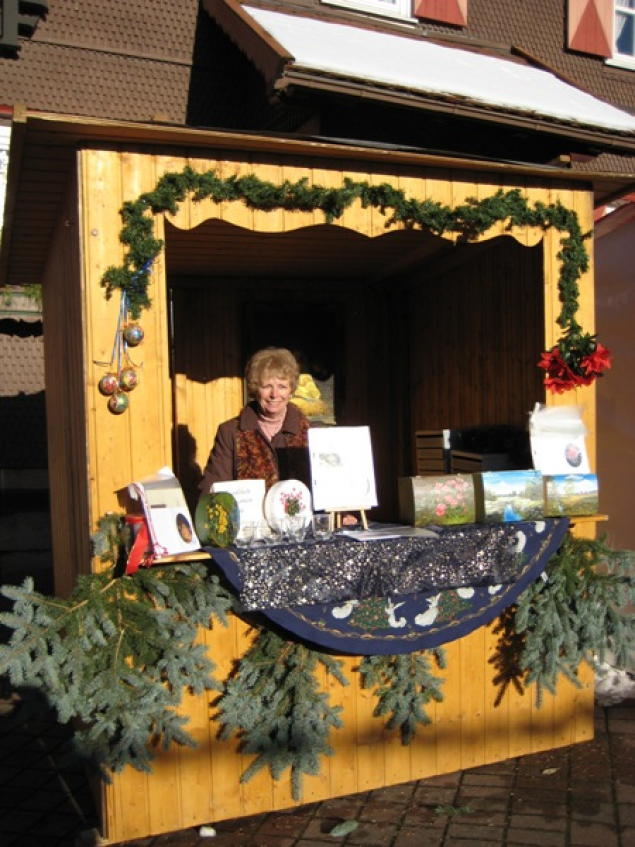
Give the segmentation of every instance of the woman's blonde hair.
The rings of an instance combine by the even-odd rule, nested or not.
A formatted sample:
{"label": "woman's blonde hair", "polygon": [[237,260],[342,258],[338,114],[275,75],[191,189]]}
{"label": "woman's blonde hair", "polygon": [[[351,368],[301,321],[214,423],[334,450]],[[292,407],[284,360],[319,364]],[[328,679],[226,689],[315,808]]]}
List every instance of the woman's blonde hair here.
{"label": "woman's blonde hair", "polygon": [[247,392],[250,398],[255,398],[259,387],[265,383],[267,377],[273,377],[288,381],[291,389],[291,393],[294,393],[297,387],[299,376],[299,367],[296,358],[288,349],[282,348],[269,347],[256,352],[249,360],[245,369],[245,376]]}

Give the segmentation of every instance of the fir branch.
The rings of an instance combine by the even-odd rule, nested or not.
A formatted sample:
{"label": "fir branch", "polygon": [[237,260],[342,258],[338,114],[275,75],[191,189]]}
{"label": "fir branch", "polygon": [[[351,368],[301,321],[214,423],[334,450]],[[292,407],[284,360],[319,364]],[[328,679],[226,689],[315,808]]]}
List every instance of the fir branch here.
{"label": "fir branch", "polygon": [[[72,720],[80,726],[74,738],[78,751],[101,770],[121,771],[126,764],[148,772],[155,748],[175,743],[195,745],[185,726],[187,719],[177,713],[185,689],[198,693],[222,687],[213,676],[214,666],[203,644],[196,643],[199,625],[210,627],[214,618],[225,624],[231,598],[201,563],[141,569],[133,576],[113,578],[113,567],[101,573],[81,576],[68,601],[47,597],[34,591],[33,580],[28,577],[22,586],[4,586],[1,593],[13,602],[12,611],[0,614],[0,623],[14,631],[7,645],[0,645],[0,674],[7,673],[13,685],[40,688],[64,724]],[[109,521],[103,521],[99,527],[112,542],[103,553],[110,558],[120,542]]]}
{"label": "fir branch", "polygon": [[626,608],[635,602],[635,582],[633,578],[634,553],[612,551],[604,540],[576,539],[569,534],[558,552],[551,558],[544,575],[520,596],[515,617],[515,631],[524,638],[524,647],[520,662],[527,684],[536,683],[537,700],[540,705],[544,689],[555,694],[558,678],[562,675],[578,687],[577,669],[582,662],[595,666],[595,655],[602,663],[607,648],[612,649],[618,668],[627,666],[629,654],[635,646],[635,620]]}
{"label": "fir branch", "polygon": [[431,723],[424,707],[432,700],[440,702],[444,699],[440,689],[444,681],[433,674],[431,668],[432,660],[440,670],[446,667],[445,651],[440,648],[423,652],[391,656],[365,656],[359,668],[364,688],[376,687],[377,705],[373,714],[378,717],[391,714],[386,725],[388,729],[400,729],[402,744],[408,745],[416,735],[417,726]]}
{"label": "fir branch", "polygon": [[331,727],[341,727],[340,707],[329,706],[327,694],[319,689],[314,672],[319,662],[342,685],[349,684],[342,673],[340,661],[295,642],[285,641],[272,631],[262,629],[227,681],[222,695],[217,702],[222,738],[228,738],[235,733],[240,738],[240,751],[256,756],[240,778],[244,783],[267,766],[274,780],[279,780],[286,768],[291,770],[292,796],[298,801],[302,796],[302,779],[304,774],[317,775],[320,770],[320,756],[333,754],[329,741]]}

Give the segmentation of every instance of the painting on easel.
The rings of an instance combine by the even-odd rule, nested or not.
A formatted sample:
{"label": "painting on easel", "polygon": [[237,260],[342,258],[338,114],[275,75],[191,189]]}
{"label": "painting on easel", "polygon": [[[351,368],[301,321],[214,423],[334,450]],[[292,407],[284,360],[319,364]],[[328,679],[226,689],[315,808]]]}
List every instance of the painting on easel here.
{"label": "painting on easel", "polygon": [[377,499],[370,429],[366,426],[360,427],[335,427],[310,429],[308,434],[311,469],[313,504],[314,509],[334,512],[351,511],[363,511],[378,505]]}

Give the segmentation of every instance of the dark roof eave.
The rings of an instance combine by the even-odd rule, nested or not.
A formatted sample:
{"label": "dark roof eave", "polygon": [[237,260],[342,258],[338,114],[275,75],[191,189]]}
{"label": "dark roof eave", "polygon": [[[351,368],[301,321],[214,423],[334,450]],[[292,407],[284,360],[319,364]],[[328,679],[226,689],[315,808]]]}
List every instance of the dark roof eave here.
{"label": "dark roof eave", "polygon": [[494,107],[473,101],[435,97],[404,89],[399,89],[334,77],[288,65],[275,85],[275,90],[279,93],[286,91],[291,93],[293,89],[319,91],[323,93],[361,98],[479,121],[566,137],[573,141],[589,144],[607,151],[635,154],[635,133],[623,133],[553,120]]}

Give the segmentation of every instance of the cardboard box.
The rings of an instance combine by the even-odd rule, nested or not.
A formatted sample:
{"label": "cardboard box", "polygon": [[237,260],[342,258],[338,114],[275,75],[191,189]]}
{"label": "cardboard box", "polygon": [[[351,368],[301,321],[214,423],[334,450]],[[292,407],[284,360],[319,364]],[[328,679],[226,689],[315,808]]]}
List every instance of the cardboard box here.
{"label": "cardboard box", "polygon": [[550,517],[596,515],[598,511],[598,483],[597,476],[592,474],[560,474],[543,476],[544,486],[545,515]]}
{"label": "cardboard box", "polygon": [[476,522],[499,523],[520,520],[535,520],[544,517],[544,495],[542,473],[534,470],[487,472],[473,475],[476,501]]}
{"label": "cardboard box", "polygon": [[406,477],[398,479],[399,510],[401,522],[417,527],[432,525],[454,525],[475,522],[475,498],[473,477],[469,475],[451,475]]}

